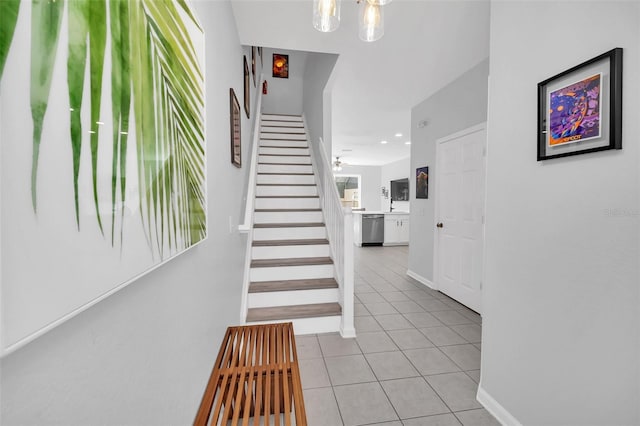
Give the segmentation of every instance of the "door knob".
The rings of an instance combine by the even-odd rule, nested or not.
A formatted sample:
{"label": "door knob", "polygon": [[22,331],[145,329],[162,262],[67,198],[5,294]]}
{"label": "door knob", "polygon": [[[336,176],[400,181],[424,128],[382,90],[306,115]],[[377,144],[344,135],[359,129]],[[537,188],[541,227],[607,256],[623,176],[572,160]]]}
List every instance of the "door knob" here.
{"label": "door knob", "polygon": [[443,223],[439,222],[441,223],[437,223],[436,227],[439,228],[443,228]]}

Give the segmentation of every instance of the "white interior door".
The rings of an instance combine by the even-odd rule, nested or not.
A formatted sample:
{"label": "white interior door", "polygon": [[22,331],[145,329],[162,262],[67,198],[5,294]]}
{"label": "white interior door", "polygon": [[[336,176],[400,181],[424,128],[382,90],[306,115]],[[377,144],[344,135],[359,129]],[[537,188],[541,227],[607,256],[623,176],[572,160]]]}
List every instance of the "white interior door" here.
{"label": "white interior door", "polygon": [[481,284],[483,263],[485,186],[486,125],[482,124],[444,138],[437,141],[436,194],[436,248],[435,252],[436,284],[439,290],[481,314]]}

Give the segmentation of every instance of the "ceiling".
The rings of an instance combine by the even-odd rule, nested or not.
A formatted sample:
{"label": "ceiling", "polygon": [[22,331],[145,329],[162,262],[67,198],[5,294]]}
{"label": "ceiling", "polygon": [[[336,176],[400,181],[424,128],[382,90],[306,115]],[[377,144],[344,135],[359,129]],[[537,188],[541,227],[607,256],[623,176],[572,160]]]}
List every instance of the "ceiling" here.
{"label": "ceiling", "polygon": [[[383,165],[409,156],[411,128],[411,108],[437,91],[489,56],[489,2],[478,0],[396,0],[384,7],[385,33],[383,38],[371,44],[359,40],[357,32],[357,5],[355,0],[342,0],[340,28],[333,33],[320,33],[311,26],[312,0],[231,0],[242,44],[306,51],[336,53],[340,55],[334,71],[334,87],[332,97],[333,155],[339,155],[346,163],[361,165]],[[402,133],[403,137],[396,137],[395,133]]]}

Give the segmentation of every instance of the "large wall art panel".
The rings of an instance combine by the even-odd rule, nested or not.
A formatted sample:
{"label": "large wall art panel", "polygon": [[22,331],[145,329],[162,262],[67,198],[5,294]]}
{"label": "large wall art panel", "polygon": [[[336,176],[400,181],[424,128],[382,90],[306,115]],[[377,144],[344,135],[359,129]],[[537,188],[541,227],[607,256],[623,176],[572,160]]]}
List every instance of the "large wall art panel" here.
{"label": "large wall art panel", "polygon": [[1,236],[2,353],[8,353],[198,243],[207,237],[204,102],[204,34],[189,2],[168,0],[34,0],[30,1],[3,1],[0,13],[0,42]]}

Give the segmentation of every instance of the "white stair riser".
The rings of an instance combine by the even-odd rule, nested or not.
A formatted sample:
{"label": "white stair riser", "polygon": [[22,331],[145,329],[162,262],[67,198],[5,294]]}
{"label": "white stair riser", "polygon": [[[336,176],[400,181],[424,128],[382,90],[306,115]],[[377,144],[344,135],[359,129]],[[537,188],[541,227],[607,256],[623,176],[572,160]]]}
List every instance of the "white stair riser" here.
{"label": "white stair riser", "polygon": [[253,232],[254,240],[259,241],[274,240],[297,239],[319,239],[326,238],[327,236],[325,227],[301,227],[297,228],[293,227],[289,227],[285,228],[255,228]]}
{"label": "white stair riser", "polygon": [[339,292],[337,288],[331,288],[329,289],[322,289],[274,292],[253,293],[249,293],[248,302],[248,308],[254,308],[280,306],[285,306],[320,303],[331,303],[338,302]]}
{"label": "white stair riser", "polygon": [[303,196],[313,196],[318,195],[317,188],[314,184],[314,186],[256,186],[256,196],[296,196],[298,195]]}
{"label": "white stair riser", "polygon": [[298,122],[302,123],[302,119],[301,116],[297,115],[272,114],[271,114],[262,114],[261,118],[264,120],[274,120],[291,121]]}
{"label": "white stair riser", "polygon": [[261,132],[261,139],[262,143],[260,144],[265,144],[265,141],[276,140],[298,141],[302,140],[306,142],[307,138],[306,134],[282,133],[271,133]]}
{"label": "white stair riser", "polygon": [[258,158],[259,163],[282,164],[282,163],[293,164],[311,164],[311,159],[307,156],[283,156],[263,155],[259,155],[259,160]]}
{"label": "white stair riser", "polygon": [[269,154],[280,155],[310,155],[310,152],[308,148],[284,148],[286,147],[279,148],[263,147],[259,147],[259,155]]}
{"label": "white stair riser", "polygon": [[268,123],[263,123],[260,127],[260,132],[273,133],[305,133],[304,128],[301,123],[297,123],[293,122],[289,123],[276,123],[272,122],[270,123],[266,122]]}
{"label": "white stair riser", "polygon": [[316,223],[323,222],[322,211],[313,211],[311,212],[254,212],[254,223],[260,224],[263,223]]}
{"label": "white stair riser", "polygon": [[320,208],[319,198],[256,198],[254,205],[256,209],[299,209]]}
{"label": "white stair riser", "polygon": [[313,173],[312,165],[282,165],[262,164],[258,164],[258,173]]}
{"label": "white stair riser", "polygon": [[250,271],[250,281],[253,282],[272,281],[287,280],[310,279],[325,278],[334,278],[334,265],[329,264],[327,265],[316,265],[294,266],[273,267],[251,268]]}
{"label": "white stair riser", "polygon": [[261,174],[263,175],[257,175],[257,184],[292,184],[294,185],[301,184],[309,185],[307,184],[316,184],[314,175],[267,175]]}
{"label": "white stair riser", "polygon": [[269,146],[274,147],[272,146],[283,147],[301,147],[308,148],[309,146],[307,141],[295,140],[297,141],[281,140],[266,140],[260,142],[259,146]]}
{"label": "white stair riser", "polygon": [[303,245],[281,246],[270,246],[266,247],[260,246],[252,248],[252,259],[281,259],[292,258],[315,257],[329,257],[330,253],[329,244],[320,244],[316,245]]}
{"label": "white stair riser", "polygon": [[[295,335],[300,335],[315,334],[336,332],[340,332],[341,316],[330,316],[326,317],[307,318],[293,319],[287,319],[281,321],[292,321]],[[273,323],[275,321],[266,321],[262,322],[253,322],[247,323],[248,325]]]}

